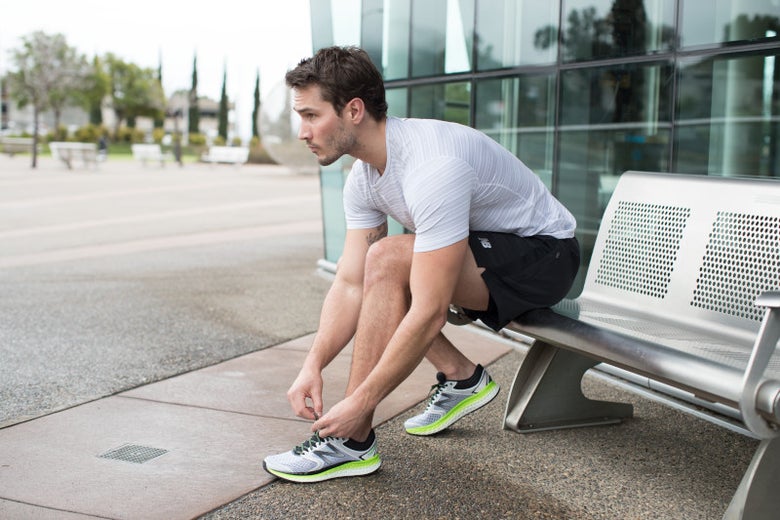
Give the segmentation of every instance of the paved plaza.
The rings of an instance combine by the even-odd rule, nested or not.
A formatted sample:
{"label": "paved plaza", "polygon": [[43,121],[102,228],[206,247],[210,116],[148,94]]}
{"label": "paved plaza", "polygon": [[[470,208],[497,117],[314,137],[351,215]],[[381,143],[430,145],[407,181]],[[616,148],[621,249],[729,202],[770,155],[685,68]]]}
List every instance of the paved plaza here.
{"label": "paved plaza", "polygon": [[[402,421],[420,408],[434,379],[434,369],[425,363],[382,404],[376,418],[383,468],[372,476],[305,485],[276,481],[261,469],[265,455],[288,449],[308,436],[309,424],[292,416],[284,394],[298,370],[317,325],[319,308],[331,279],[316,268],[323,251],[319,179],[276,166],[176,165],[144,167],[130,160],[108,160],[95,169],[67,169],[45,156],[34,171],[27,156],[0,157],[0,519],[282,519],[315,518],[720,519],[758,442],[639,397],[589,375],[585,389],[589,396],[635,403],[635,417],[619,426],[554,431],[522,435],[500,429],[503,409],[515,371],[524,354],[524,347],[472,326],[447,328],[445,332],[477,361],[484,362],[503,389],[494,403],[431,439],[404,434]],[[326,372],[326,407],[335,403],[345,387],[349,353],[345,351]]]}

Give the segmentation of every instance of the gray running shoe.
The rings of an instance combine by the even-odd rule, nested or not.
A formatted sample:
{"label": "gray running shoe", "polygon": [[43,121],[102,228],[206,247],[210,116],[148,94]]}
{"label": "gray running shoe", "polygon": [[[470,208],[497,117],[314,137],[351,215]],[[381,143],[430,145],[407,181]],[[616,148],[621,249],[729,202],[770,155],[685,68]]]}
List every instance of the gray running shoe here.
{"label": "gray running shoe", "polygon": [[423,413],[405,421],[404,426],[407,432],[414,435],[431,435],[439,432],[447,428],[464,416],[488,404],[499,393],[499,386],[495,383],[482,366],[478,365],[473,378],[479,377],[475,385],[465,386],[471,381],[448,381],[440,371],[437,375],[438,383],[432,387],[433,392]]}
{"label": "gray running shoe", "polygon": [[[321,437],[316,433],[309,439],[287,452],[266,457],[262,464],[265,470],[278,477],[295,482],[311,483],[341,477],[365,475],[376,471],[381,465],[381,460],[377,452],[377,443],[373,430],[365,443],[360,443],[345,438]],[[366,444],[367,449],[363,450],[354,447]]]}

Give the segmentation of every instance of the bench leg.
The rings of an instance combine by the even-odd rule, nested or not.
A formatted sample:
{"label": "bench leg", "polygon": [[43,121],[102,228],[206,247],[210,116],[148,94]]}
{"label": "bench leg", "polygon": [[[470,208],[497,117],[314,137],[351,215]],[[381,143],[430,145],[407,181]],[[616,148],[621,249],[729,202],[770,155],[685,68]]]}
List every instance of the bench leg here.
{"label": "bench leg", "polygon": [[723,520],[769,520],[778,518],[778,511],[780,507],[780,497],[778,497],[778,485],[780,485],[780,442],[778,438],[762,440],[728,508],[723,516]]}
{"label": "bench leg", "polygon": [[582,378],[587,370],[595,366],[598,362],[586,357],[536,341],[529,351],[518,370],[508,398],[504,421],[504,428],[523,433],[527,432],[554,429],[619,423],[625,418],[632,417],[634,408],[631,404],[591,400],[583,395],[581,387]]}

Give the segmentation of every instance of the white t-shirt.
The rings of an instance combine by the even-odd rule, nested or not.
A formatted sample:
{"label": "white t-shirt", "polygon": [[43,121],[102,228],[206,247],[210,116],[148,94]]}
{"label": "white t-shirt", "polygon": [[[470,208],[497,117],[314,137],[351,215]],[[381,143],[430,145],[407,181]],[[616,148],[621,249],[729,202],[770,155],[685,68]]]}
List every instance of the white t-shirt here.
{"label": "white t-shirt", "polygon": [[467,126],[435,120],[390,118],[386,127],[387,165],[382,175],[372,166],[359,160],[354,163],[344,189],[344,207],[348,229],[376,228],[385,222],[387,214],[416,234],[414,252],[425,252],[448,246],[468,236],[470,230],[513,233],[522,236],[546,235],[561,238],[573,238],[576,225],[574,217],[549,191],[536,174],[511,153],[486,135]]}

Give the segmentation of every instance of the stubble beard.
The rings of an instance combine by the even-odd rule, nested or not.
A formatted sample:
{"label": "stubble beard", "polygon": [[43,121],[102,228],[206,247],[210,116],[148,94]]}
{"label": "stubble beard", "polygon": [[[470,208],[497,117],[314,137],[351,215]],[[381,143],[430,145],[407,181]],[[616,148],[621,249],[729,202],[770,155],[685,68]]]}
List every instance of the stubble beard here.
{"label": "stubble beard", "polygon": [[340,123],[337,133],[326,142],[326,148],[333,151],[325,156],[317,159],[321,166],[327,166],[332,164],[342,157],[343,155],[348,154],[356,148],[357,143],[357,139],[355,135],[347,131],[343,123]]}

